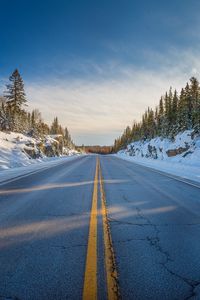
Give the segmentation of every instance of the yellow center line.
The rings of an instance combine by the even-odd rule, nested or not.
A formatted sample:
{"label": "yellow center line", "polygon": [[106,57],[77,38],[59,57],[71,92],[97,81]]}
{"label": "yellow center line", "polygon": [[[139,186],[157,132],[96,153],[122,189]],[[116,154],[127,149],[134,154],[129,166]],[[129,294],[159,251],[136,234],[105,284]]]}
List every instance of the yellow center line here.
{"label": "yellow center line", "polygon": [[84,282],[83,295],[83,300],[93,300],[97,299],[97,209],[98,187],[98,176],[99,164],[99,160],[97,157],[94,183],[91,212],[90,219],[89,232],[88,243],[87,254],[85,272]]}
{"label": "yellow center line", "polygon": [[104,187],[104,182],[101,170],[100,163],[99,164],[99,170],[100,184],[101,196],[102,212],[103,224],[104,246],[105,262],[107,285],[107,292],[108,300],[116,300],[120,298],[119,288],[118,283],[118,278],[115,260],[115,257],[113,247],[111,234],[107,215],[106,202],[105,192]]}
{"label": "yellow center line", "polygon": [[111,234],[108,220],[107,215],[106,204],[106,200],[104,188],[104,182],[102,174],[99,159],[98,157],[96,161],[96,166],[93,191],[92,204],[90,219],[89,232],[87,252],[85,271],[83,293],[83,300],[97,300],[97,216],[98,212],[97,208],[98,194],[98,177],[100,180],[100,184],[101,200],[102,210],[101,210],[103,226],[104,250],[104,255],[106,275],[107,290],[107,294],[108,300],[116,300],[120,298],[118,283],[118,279],[113,248]]}

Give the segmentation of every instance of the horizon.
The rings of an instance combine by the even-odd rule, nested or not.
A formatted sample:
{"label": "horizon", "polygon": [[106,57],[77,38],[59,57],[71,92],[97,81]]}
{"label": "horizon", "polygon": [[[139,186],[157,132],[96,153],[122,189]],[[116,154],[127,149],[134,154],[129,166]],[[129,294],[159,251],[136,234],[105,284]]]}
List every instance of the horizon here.
{"label": "horizon", "polygon": [[29,103],[29,109],[36,108],[40,110],[45,121],[50,124],[56,114],[61,124],[69,129],[75,144],[110,146],[123,131],[127,125],[131,125],[134,120],[139,121],[145,109],[149,106],[153,108],[158,104],[159,98],[171,87],[179,91],[184,86],[191,76],[199,77],[200,64],[199,29],[200,22],[198,15],[200,4],[195,1],[174,1],[170,4],[157,1],[139,3],[129,0],[117,2],[113,0],[107,1],[75,1],[71,3],[67,1],[48,1],[48,6],[38,1],[21,1],[11,4],[3,0],[0,21],[2,30],[0,34],[2,45],[0,52],[0,61],[1,73],[0,90],[4,91],[4,86],[13,70],[17,67],[24,80],[25,89]]}

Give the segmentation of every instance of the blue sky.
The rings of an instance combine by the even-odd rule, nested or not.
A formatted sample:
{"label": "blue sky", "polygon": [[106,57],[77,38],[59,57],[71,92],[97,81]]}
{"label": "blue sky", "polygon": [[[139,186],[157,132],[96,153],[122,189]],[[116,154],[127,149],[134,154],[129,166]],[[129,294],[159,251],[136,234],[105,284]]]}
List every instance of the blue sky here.
{"label": "blue sky", "polygon": [[117,0],[65,0],[49,1],[27,0],[12,1],[0,0],[0,65],[1,91],[3,84],[14,68],[18,67],[24,79],[31,108],[38,107],[49,123],[56,113],[63,125],[67,125],[72,133],[75,142],[88,144],[111,144],[124,128],[135,119],[139,119],[145,108],[149,105],[154,106],[158,101],[160,95],[171,86],[179,88],[193,75],[199,75],[199,62],[200,22],[199,18],[200,4],[198,0],[151,1]]}

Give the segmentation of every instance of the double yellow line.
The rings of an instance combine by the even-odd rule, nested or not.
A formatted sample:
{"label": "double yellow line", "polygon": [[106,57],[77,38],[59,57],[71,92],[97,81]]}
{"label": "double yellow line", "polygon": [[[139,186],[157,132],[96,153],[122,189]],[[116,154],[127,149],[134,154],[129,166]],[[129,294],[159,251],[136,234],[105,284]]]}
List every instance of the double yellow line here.
{"label": "double yellow line", "polygon": [[97,158],[96,165],[94,183],[91,212],[90,217],[90,221],[88,243],[86,262],[84,282],[83,295],[83,300],[93,300],[97,299],[98,290],[97,285],[97,258],[97,221],[98,211],[97,207],[98,201],[98,183],[100,183],[101,203],[101,212],[103,224],[104,250],[104,257],[106,274],[107,292],[107,296],[108,300],[115,300],[119,299],[119,288],[117,282],[117,274],[114,254],[109,224],[107,216],[106,203],[105,193],[104,188],[104,184],[99,158]]}

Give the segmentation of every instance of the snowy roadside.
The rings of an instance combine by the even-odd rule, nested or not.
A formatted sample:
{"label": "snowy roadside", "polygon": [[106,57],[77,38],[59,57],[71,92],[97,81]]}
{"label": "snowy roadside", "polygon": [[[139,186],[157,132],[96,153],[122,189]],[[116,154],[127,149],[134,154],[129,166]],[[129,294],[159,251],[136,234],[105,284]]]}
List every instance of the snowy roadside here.
{"label": "snowy roadside", "polygon": [[25,166],[17,167],[9,169],[2,171],[0,171],[0,183],[11,180],[17,177],[20,177],[25,176],[31,173],[34,173],[41,170],[50,168],[57,165],[62,164],[66,161],[75,160],[80,155],[76,155],[72,156],[58,157],[47,158],[39,163],[32,164]]}
{"label": "snowy roadside", "polygon": [[182,162],[175,162],[165,161],[147,158],[132,157],[124,153],[119,153],[114,155],[115,156],[121,159],[128,161],[148,167],[157,170],[173,175],[177,176],[194,181],[199,182],[200,184],[200,167],[198,166],[191,165],[185,164]]}
{"label": "snowy roadside", "polygon": [[120,151],[115,155],[122,159],[135,163],[148,167],[173,175],[198,182],[200,182],[200,136],[194,134],[193,130],[187,130],[176,135],[173,140],[167,138],[157,137],[150,140],[135,141],[128,145],[127,148]]}
{"label": "snowy roadside", "polygon": [[[0,183],[21,176],[54,166],[62,163],[67,160],[72,160],[76,158],[78,154],[78,152],[72,149],[62,148],[65,150],[65,154],[58,156],[56,155],[49,157],[42,152],[37,145],[42,142],[41,141],[23,134],[19,133],[12,132],[8,133],[0,131]],[[59,143],[53,137],[48,135],[45,139],[45,146],[50,148],[48,149],[53,149],[53,145]]]}

